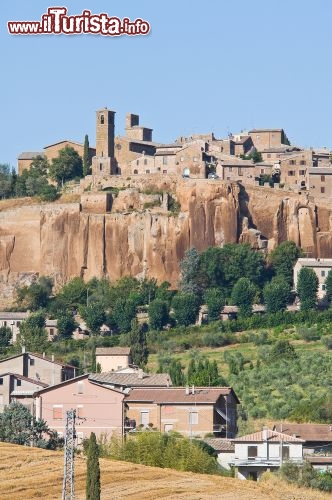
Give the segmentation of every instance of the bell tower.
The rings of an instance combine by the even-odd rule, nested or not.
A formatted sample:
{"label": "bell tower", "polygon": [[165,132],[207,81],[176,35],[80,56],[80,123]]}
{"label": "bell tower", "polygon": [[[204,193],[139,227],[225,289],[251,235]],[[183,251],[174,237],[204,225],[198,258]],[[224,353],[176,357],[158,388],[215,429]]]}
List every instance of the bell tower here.
{"label": "bell tower", "polygon": [[109,175],[113,174],[114,166],[115,163],[114,158],[115,112],[107,109],[107,108],[96,110],[96,155],[92,161],[92,171],[93,175]]}

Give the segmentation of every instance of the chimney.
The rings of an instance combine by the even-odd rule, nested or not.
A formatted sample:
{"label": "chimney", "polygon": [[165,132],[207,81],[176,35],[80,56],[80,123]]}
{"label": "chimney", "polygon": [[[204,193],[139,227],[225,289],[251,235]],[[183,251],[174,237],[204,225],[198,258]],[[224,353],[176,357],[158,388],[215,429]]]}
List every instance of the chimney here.
{"label": "chimney", "polygon": [[43,352],[42,357],[45,358],[45,352]]}
{"label": "chimney", "polygon": [[263,441],[267,441],[268,437],[268,429],[267,427],[263,427],[262,433],[262,437]]}
{"label": "chimney", "polygon": [[54,354],[52,354],[51,359],[53,363],[54,361]]}
{"label": "chimney", "polygon": [[143,379],[143,371],[144,370],[140,369],[138,371],[138,379],[141,379],[139,380]]}
{"label": "chimney", "polygon": [[195,387],[196,386],[192,385],[192,394],[195,394]]}
{"label": "chimney", "polygon": [[26,351],[26,350],[25,346],[22,346],[22,353],[23,355]]}
{"label": "chimney", "polygon": [[189,395],[190,391],[189,393],[189,386],[186,386],[185,391],[186,395]]}
{"label": "chimney", "polygon": [[168,376],[166,382],[167,383],[167,387],[171,386],[170,385],[170,380]]}

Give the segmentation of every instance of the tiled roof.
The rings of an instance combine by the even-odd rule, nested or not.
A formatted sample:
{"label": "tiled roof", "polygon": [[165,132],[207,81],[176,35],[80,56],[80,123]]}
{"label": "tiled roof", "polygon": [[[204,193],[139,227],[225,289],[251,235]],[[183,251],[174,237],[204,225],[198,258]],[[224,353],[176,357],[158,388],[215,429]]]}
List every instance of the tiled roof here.
{"label": "tiled roof", "polygon": [[267,129],[262,128],[260,129],[253,129],[248,132],[249,134],[259,132],[281,132],[284,130],[282,129],[271,129],[267,128]]}
{"label": "tiled roof", "polygon": [[332,267],[332,259],[330,258],[322,258],[318,259],[310,258],[299,258],[296,264],[301,264],[302,266],[313,267]]}
{"label": "tiled roof", "polygon": [[304,442],[303,440],[287,434],[274,431],[267,429],[262,431],[240,437],[235,438],[234,441],[235,443],[240,442],[261,442],[265,441],[264,434],[266,432],[267,436],[267,440],[271,442],[282,442],[280,441],[289,442],[295,442],[299,443]]}
{"label": "tiled roof", "polygon": [[306,441],[325,441],[332,442],[332,425],[328,424],[314,424],[308,423],[304,424],[286,423],[280,423],[274,425],[273,429],[279,432],[285,432],[283,433],[294,435]]}
{"label": "tiled roof", "polygon": [[96,355],[130,355],[131,351],[130,347],[106,347],[102,348],[96,348]]}
{"label": "tiled roof", "polygon": [[45,156],[43,152],[22,152],[18,157],[19,160],[32,160],[38,156],[42,156],[43,157]]}
{"label": "tiled roof", "polygon": [[103,373],[91,374],[89,378],[91,380],[104,384],[116,385],[126,387],[156,386],[163,387],[167,387],[172,384],[169,374],[146,374],[141,372],[131,373],[105,372]]}
{"label": "tiled roof", "polygon": [[332,175],[332,166],[328,167],[310,167],[309,170],[309,174],[312,175]]}
{"label": "tiled roof", "polygon": [[44,149],[46,149],[63,143],[67,142],[71,144],[75,144],[75,145],[83,147],[83,144],[75,141],[65,139],[55,143],[53,143],[44,147]]}
{"label": "tiled roof", "polygon": [[27,355],[36,357],[40,359],[43,359],[49,362],[65,367],[75,368],[74,366],[55,360],[56,359],[53,360],[50,358],[37,353],[25,352],[27,353],[22,353],[5,358],[1,360],[0,359],[0,364],[9,360],[17,358],[23,356]]}
{"label": "tiled roof", "polygon": [[235,446],[233,440],[228,439],[216,438],[206,438],[208,439],[204,439],[204,441],[218,452],[234,452]]}
{"label": "tiled roof", "polygon": [[28,316],[31,315],[27,312],[6,312],[0,311],[0,320],[22,320],[28,318]]}
{"label": "tiled roof", "polygon": [[14,376],[14,377],[24,381],[29,382],[36,385],[37,386],[44,387],[44,388],[48,387],[48,384],[45,383],[36,378],[34,379],[26,377],[22,375],[10,372],[6,372],[8,373],[0,374],[1,377],[8,376]]}
{"label": "tiled roof", "polygon": [[196,388],[193,395],[191,389],[187,395],[185,386],[180,388],[145,389],[133,389],[126,397],[126,401],[137,402],[150,402],[160,404],[169,404],[173,403],[184,404],[211,404],[216,403],[220,396],[225,396],[233,392],[236,399],[236,396],[232,389],[228,387],[217,387],[213,388],[205,387]]}

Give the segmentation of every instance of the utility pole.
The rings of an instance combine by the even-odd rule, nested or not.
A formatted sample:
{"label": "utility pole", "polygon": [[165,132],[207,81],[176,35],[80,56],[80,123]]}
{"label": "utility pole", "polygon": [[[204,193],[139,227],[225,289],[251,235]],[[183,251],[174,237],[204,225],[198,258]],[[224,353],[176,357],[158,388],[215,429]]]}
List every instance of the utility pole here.
{"label": "utility pole", "polygon": [[66,413],[66,426],[64,448],[64,472],[63,481],[62,496],[62,500],[75,500],[75,491],[74,487],[75,483],[74,470],[74,446],[76,434],[75,430],[75,426],[76,410],[68,410]]}

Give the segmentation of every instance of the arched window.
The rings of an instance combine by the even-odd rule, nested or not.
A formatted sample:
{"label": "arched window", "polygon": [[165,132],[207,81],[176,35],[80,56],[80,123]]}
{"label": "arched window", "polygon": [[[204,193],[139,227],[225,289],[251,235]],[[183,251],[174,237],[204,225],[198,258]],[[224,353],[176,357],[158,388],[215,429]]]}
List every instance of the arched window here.
{"label": "arched window", "polygon": [[100,123],[103,124],[104,124],[104,115],[101,115],[100,118]]}
{"label": "arched window", "polygon": [[134,174],[138,174],[138,170],[136,168],[134,171]]}

